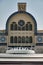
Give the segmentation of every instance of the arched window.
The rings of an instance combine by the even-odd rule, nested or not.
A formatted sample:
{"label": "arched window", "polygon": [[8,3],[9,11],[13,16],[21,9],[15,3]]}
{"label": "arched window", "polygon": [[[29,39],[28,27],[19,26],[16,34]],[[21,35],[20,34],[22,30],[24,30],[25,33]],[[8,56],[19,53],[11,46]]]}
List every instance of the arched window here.
{"label": "arched window", "polygon": [[32,43],[32,37],[30,36],[31,37],[26,36],[26,43]]}
{"label": "arched window", "polygon": [[32,24],[30,22],[29,26],[29,30],[32,30]]}
{"label": "arched window", "polygon": [[17,43],[17,36],[15,36],[14,39],[14,43]]}
{"label": "arched window", "polygon": [[14,30],[17,30],[17,24],[14,25]]}
{"label": "arched window", "polygon": [[14,22],[12,23],[10,28],[12,29],[10,30],[17,30],[17,26],[16,22]]}
{"label": "arched window", "polygon": [[10,39],[10,43],[13,43],[13,36],[11,36]]}
{"label": "arched window", "polygon": [[22,36],[22,43],[25,43],[25,38],[26,37]]}
{"label": "arched window", "polygon": [[29,43],[32,43],[32,37],[30,35],[29,39]]}
{"label": "arched window", "polygon": [[19,35],[18,39],[18,43],[21,43],[21,37]]}
{"label": "arched window", "polygon": [[20,31],[21,31],[21,27],[19,25],[17,29]]}
{"label": "arched window", "polygon": [[27,30],[25,28],[27,27],[23,26],[22,29],[23,31]]}
{"label": "arched window", "polygon": [[30,30],[31,32],[32,28],[32,24],[29,22],[27,22],[26,26],[26,30]]}
{"label": "arched window", "polygon": [[29,41],[29,37],[27,35],[26,37],[26,43],[30,42]]}
{"label": "arched window", "polygon": [[10,28],[11,28],[12,31],[13,29],[13,25],[12,23]]}
{"label": "arched window", "polygon": [[26,29],[28,32],[28,24],[26,24]]}

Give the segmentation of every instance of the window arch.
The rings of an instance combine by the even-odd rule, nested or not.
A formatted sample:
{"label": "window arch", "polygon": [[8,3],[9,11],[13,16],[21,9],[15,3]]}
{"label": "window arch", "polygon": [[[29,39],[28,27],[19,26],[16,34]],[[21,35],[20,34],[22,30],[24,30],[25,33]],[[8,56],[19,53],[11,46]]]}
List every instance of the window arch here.
{"label": "window arch", "polygon": [[29,26],[29,30],[32,30],[32,24],[30,22]]}
{"label": "window arch", "polygon": [[29,39],[29,43],[32,43],[32,37],[30,35]]}
{"label": "window arch", "polygon": [[27,27],[23,26],[22,28],[22,32],[23,31],[27,30],[25,28]]}
{"label": "window arch", "polygon": [[20,28],[19,24],[17,29],[20,31],[21,31],[21,26]]}
{"label": "window arch", "polygon": [[28,43],[29,39],[27,35],[26,38],[26,43]]}
{"label": "window arch", "polygon": [[10,43],[13,43],[13,36],[11,36],[10,39]]}
{"label": "window arch", "polygon": [[10,30],[17,30],[17,26],[16,22],[14,22],[12,23],[10,28],[12,29]]}
{"label": "window arch", "polygon": [[26,30],[30,30],[31,32],[32,28],[32,24],[29,22],[27,22],[26,26]]}
{"label": "window arch", "polygon": [[17,36],[15,36],[14,39],[14,43],[17,43]]}
{"label": "window arch", "polygon": [[15,36],[13,37],[12,35],[10,38],[10,43],[32,43],[32,36],[28,37],[27,35],[26,37],[24,36],[20,37],[22,36],[17,36],[19,37]]}
{"label": "window arch", "polygon": [[[16,22],[13,22],[10,27],[11,30],[18,30],[22,31],[21,30],[23,31],[28,30],[26,31],[30,30],[31,32],[32,28],[32,24],[29,22],[27,22],[26,25],[24,25],[25,23],[23,20],[21,20],[17,23],[19,24],[17,26]],[[22,22],[23,22],[23,23],[22,24]]]}
{"label": "window arch", "polygon": [[12,23],[10,29],[13,30],[13,25]]}
{"label": "window arch", "polygon": [[21,43],[21,36],[18,36],[18,43]]}
{"label": "window arch", "polygon": [[32,37],[30,36],[31,37],[26,36],[26,43],[32,43]]}
{"label": "window arch", "polygon": [[22,36],[22,43],[25,43],[25,38],[26,37]]}

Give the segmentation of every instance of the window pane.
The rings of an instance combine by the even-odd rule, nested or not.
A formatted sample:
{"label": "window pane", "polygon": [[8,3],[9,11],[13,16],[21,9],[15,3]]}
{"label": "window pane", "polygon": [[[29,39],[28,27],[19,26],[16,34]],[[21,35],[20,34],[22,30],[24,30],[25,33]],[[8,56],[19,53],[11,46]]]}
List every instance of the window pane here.
{"label": "window pane", "polygon": [[26,25],[26,30],[32,30],[32,25],[29,21]]}
{"label": "window pane", "polygon": [[36,46],[43,46],[43,43],[36,43]]}
{"label": "window pane", "polygon": [[27,35],[26,38],[26,43],[28,43],[29,39]]}
{"label": "window pane", "polygon": [[10,28],[12,29],[10,30],[17,30],[17,24],[14,22],[12,23]]}
{"label": "window pane", "polygon": [[17,43],[17,37],[15,35],[13,42],[14,40],[14,43]]}
{"label": "window pane", "polygon": [[29,43],[32,43],[32,37],[29,37]]}
{"label": "window pane", "polygon": [[23,25],[22,30],[25,30],[25,26],[24,27]]}
{"label": "window pane", "polygon": [[17,23],[13,24],[13,30],[17,30],[17,24],[15,24]]}
{"label": "window pane", "polygon": [[28,30],[28,24],[26,24],[26,30]]}
{"label": "window pane", "polygon": [[18,26],[18,30],[21,30],[21,28],[22,27]]}
{"label": "window pane", "polygon": [[18,39],[18,43],[21,43],[21,37],[19,35]]}
{"label": "window pane", "polygon": [[10,28],[11,28],[12,31],[13,29],[13,25],[12,23]]}
{"label": "window pane", "polygon": [[23,35],[22,39],[22,43],[25,43],[25,37]]}
{"label": "window pane", "polygon": [[10,39],[10,43],[13,43],[13,36],[11,36]]}
{"label": "window pane", "polygon": [[32,30],[32,24],[29,24],[29,30]]}
{"label": "window pane", "polygon": [[15,24],[15,30],[17,30],[17,24]]}

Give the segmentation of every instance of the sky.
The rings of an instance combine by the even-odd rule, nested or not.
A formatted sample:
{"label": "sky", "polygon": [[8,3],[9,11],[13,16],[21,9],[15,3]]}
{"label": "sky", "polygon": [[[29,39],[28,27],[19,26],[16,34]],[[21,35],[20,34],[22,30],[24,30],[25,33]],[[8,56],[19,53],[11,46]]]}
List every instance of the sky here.
{"label": "sky", "polygon": [[37,29],[39,30],[43,30],[43,0],[0,0],[0,30],[2,30],[6,28],[6,22],[9,16],[13,13],[19,10],[18,9],[17,3],[20,2],[18,3],[26,2],[27,4],[27,6],[26,11],[33,15],[36,20],[37,24]]}

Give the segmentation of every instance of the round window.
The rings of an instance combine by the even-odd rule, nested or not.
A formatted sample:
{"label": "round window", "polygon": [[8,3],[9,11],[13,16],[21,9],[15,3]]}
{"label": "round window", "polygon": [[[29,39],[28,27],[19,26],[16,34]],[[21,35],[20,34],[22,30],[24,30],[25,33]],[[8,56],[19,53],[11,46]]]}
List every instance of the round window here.
{"label": "round window", "polygon": [[26,23],[22,20],[21,20],[17,23],[21,26],[22,26]]}
{"label": "round window", "polygon": [[38,42],[42,42],[42,37],[37,37]]}
{"label": "round window", "polygon": [[1,37],[1,41],[4,42],[5,41],[5,37]]}

